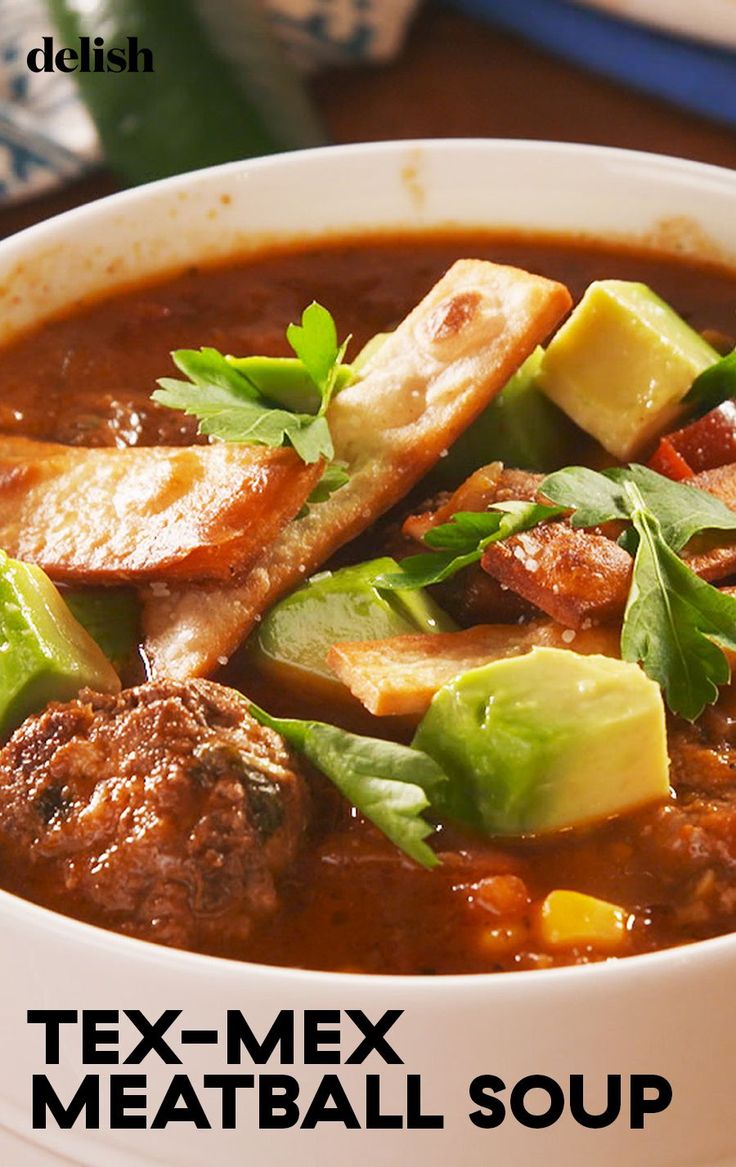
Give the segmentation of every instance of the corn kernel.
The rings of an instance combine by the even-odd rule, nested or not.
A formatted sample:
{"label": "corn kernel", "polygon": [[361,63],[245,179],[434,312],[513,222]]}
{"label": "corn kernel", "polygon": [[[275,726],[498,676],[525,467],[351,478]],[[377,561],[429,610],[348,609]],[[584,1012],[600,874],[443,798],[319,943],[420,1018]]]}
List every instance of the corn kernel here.
{"label": "corn kernel", "polygon": [[597,949],[614,952],[625,947],[628,941],[627,921],[628,913],[621,907],[589,895],[567,890],[555,890],[549,894],[542,903],[537,922],[537,933],[542,944],[548,949],[563,949],[581,946],[590,946]]}

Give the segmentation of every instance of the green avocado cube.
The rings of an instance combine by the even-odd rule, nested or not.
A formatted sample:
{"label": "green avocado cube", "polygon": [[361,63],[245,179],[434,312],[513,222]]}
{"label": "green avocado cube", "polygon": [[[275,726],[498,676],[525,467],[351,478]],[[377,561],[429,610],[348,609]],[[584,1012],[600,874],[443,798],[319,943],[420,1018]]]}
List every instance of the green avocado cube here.
{"label": "green avocado cube", "polygon": [[85,587],[81,588],[64,588],[60,594],[76,620],[92,638],[117,671],[122,671],[132,662],[136,648],[141,639],[140,614],[140,603],[134,589],[125,587]]}
{"label": "green avocado cube", "polygon": [[58,591],[40,568],[11,559],[0,551],[0,736],[5,737],[30,714],[39,711],[51,700],[67,701],[86,686],[106,693],[120,690],[120,681],[115,671],[95,642],[75,619]]}
{"label": "green avocado cube", "polygon": [[411,633],[455,630],[455,625],[423,590],[390,591],[377,587],[373,581],[379,575],[398,571],[395,559],[386,557],[331,572],[321,572],[276,605],[261,623],[258,638],[258,648],[266,661],[289,666],[335,682],[335,677],[325,661],[331,645],[341,641],[367,641]]}
{"label": "green avocado cube", "polygon": [[[269,400],[284,408],[298,413],[317,414],[321,404],[321,395],[300,359],[288,357],[253,356],[240,358],[231,356],[226,358],[229,364],[240,372]],[[335,393],[345,387],[354,378],[352,365],[341,364],[336,372]]]}
{"label": "green avocado cube", "polygon": [[624,462],[636,455],[683,415],[682,401],[697,376],[720,358],[717,352],[666,303],[644,284],[617,280],[602,280],[591,284],[565,324],[559,329],[547,349],[537,377],[538,387],[580,427],[599,441],[608,452]]}
{"label": "green avocado cube", "polygon": [[455,820],[497,837],[541,834],[605,819],[666,797],[669,789],[664,705],[659,687],[636,665],[604,656],[583,656],[569,650],[538,648],[525,655],[495,662],[459,676],[439,690],[417,731],[412,744],[434,758],[450,778],[440,805],[432,805],[437,817]]}

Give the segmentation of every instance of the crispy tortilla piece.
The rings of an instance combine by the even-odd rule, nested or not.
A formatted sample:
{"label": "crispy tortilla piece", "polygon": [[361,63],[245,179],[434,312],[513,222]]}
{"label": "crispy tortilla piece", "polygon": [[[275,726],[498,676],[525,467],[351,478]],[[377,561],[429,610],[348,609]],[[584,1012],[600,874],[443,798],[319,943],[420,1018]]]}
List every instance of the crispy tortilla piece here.
{"label": "crispy tortilla piece", "polygon": [[10,554],[41,566],[54,580],[93,583],[164,581],[180,579],[227,579],[253,562],[301,507],[321,474],[321,465],[306,466],[293,450],[219,444],[184,448],[78,448],[14,437],[0,437],[0,545]]}
{"label": "crispy tortilla piece", "polygon": [[482,567],[501,584],[520,595],[563,625],[576,629],[605,621],[622,611],[627,600],[633,559],[615,541],[593,531],[574,529],[563,522],[551,522],[489,546],[483,554]]}
{"label": "crispy tortilla piece", "polygon": [[259,617],[279,596],[318,568],[335,550],[365,529],[400,499],[483,409],[538,343],[542,342],[572,304],[569,293],[561,284],[512,268],[474,260],[460,260],[446,274],[378,350],[358,381],[346,388],[332,404],[329,417],[337,458],[349,464],[350,483],[284,530],[242,582],[225,588],[179,588],[167,597],[144,592],[144,623],[147,655],[155,674],[183,677],[208,673],[235,649]]}
{"label": "crispy tortilla piece", "polygon": [[[450,521],[458,511],[483,512],[496,503],[513,500],[535,501],[543,475],[511,468],[504,468],[499,461],[482,467],[475,471],[449,496],[427,511],[409,516],[403,523],[402,534],[420,544],[427,532],[434,527]],[[537,609],[515,592],[503,586],[476,563],[437,587],[436,595],[441,607],[463,626],[479,624],[506,623],[540,614]],[[421,544],[412,554],[427,550]]]}
{"label": "crispy tortilla piece", "polygon": [[340,679],[373,715],[380,716],[424,713],[438,689],[454,677],[495,660],[524,654],[536,646],[568,649],[585,654],[620,655],[619,632],[617,628],[604,627],[576,632],[549,621],[535,621],[525,625],[481,625],[460,632],[408,635],[369,642],[337,643],[330,650],[326,660]]}

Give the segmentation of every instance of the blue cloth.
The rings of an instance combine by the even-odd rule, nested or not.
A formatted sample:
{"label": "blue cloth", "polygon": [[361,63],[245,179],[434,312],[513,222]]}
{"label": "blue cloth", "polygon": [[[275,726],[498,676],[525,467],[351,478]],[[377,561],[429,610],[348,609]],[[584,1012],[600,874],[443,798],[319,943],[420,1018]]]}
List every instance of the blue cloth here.
{"label": "blue cloth", "polygon": [[653,31],[643,26],[582,7],[564,0],[447,0],[451,4],[469,14],[517,33],[536,44],[572,61],[645,92],[671,101],[695,112],[736,126],[736,53]]}

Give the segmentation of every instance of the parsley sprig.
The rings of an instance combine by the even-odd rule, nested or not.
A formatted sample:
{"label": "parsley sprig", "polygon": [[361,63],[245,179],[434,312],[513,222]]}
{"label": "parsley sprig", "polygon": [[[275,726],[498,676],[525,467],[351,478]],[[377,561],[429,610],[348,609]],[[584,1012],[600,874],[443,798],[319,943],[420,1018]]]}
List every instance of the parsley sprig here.
{"label": "parsley sprig", "polygon": [[339,345],[334,321],[328,310],[314,301],[302,314],[301,325],[291,324],[287,330],[287,338],[296,358],[228,357],[211,347],[194,350],[179,349],[171,354],[174,364],[189,379],[162,378],[152,396],[160,404],[199,418],[199,432],[227,442],[254,444],[276,447],[291,445],[306,464],[312,464],[320,459],[331,460],[335,454],[326,414],[334,394],[351,379],[352,371],[344,362],[349,337]]}
{"label": "parsley sprig", "polygon": [[631,518],[639,539],[634,564],[631,587],[623,623],[621,645],[623,659],[641,663],[646,673],[661,685],[669,708],[689,720],[695,720],[706,706],[718,698],[718,687],[730,681],[730,667],[722,649],[736,650],[736,600],[713,587],[695,575],[665,541],[661,524],[647,507],[635,486],[629,490],[632,503]]}
{"label": "parsley sprig", "polygon": [[567,468],[546,477],[539,490],[546,497],[573,510],[571,521],[574,527],[591,527],[617,518],[630,524],[618,541],[634,556],[631,586],[623,620],[621,646],[623,659],[640,663],[646,673],[661,685],[670,710],[693,722],[718,697],[718,687],[730,679],[730,667],[723,650],[736,651],[736,600],[700,579],[677,554],[695,535],[707,531],[736,532],[736,514],[708,492],[672,481],[643,466],[633,465],[598,473],[582,467]]}
{"label": "parsley sprig", "polygon": [[288,718],[274,718],[252,702],[248,702],[250,712],[261,723],[280,733],[297,752],[302,754],[333,783],[350,802],[405,854],[426,868],[436,867],[440,861],[425,841],[434,829],[422,815],[449,779],[438,764],[423,751],[386,740],[356,735],[325,723]]}

